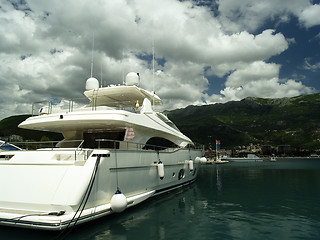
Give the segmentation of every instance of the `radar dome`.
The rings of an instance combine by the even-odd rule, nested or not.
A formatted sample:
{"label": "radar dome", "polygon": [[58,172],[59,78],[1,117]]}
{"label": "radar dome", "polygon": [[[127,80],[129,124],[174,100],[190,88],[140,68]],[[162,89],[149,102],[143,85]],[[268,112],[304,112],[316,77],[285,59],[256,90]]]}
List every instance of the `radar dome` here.
{"label": "radar dome", "polygon": [[90,78],[86,81],[86,89],[87,91],[95,89],[98,89],[99,87],[99,81],[95,78],[92,77]]}
{"label": "radar dome", "polygon": [[131,72],[127,74],[125,79],[125,83],[127,86],[131,86],[135,85],[138,86],[139,84],[139,77],[140,79],[139,73]]}

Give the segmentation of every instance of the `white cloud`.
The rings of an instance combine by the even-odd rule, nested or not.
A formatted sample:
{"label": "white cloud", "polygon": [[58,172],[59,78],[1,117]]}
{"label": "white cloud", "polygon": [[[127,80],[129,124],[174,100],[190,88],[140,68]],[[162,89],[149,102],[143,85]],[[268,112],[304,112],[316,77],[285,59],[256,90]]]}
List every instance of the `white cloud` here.
{"label": "white cloud", "polygon": [[[252,33],[252,29],[257,29],[267,18],[282,15],[282,21],[286,21],[288,13],[300,14],[310,5],[309,1],[259,1],[247,0],[241,1],[219,0],[220,15],[216,18],[207,6],[196,6],[190,1],[164,0],[159,1],[141,0],[94,1],[79,0],[53,1],[32,0],[20,7],[15,7],[7,1],[1,1],[0,16],[0,84],[5,87],[0,88],[0,119],[15,114],[30,112],[32,102],[53,98],[75,98],[81,96],[86,79],[90,77],[90,68],[93,31],[95,36],[94,47],[94,64],[93,75],[100,79],[101,65],[104,85],[121,83],[125,74],[132,71],[141,73],[143,87],[152,90],[152,71],[150,61],[152,50],[152,40],[154,38],[156,58],[164,61],[155,64],[160,73],[155,75],[155,90],[164,100],[164,108],[172,109],[193,104],[201,104],[204,97],[208,102],[220,102],[248,96],[263,89],[260,85],[267,84],[272,90],[274,96],[288,96],[291,87],[295,93],[306,93],[309,89],[290,80],[281,85],[278,77],[280,65],[264,63],[273,56],[281,54],[289,47],[288,42],[282,34],[270,29],[263,30],[257,34]],[[203,94],[212,86],[204,76],[205,67],[210,67],[210,74],[221,77],[227,76],[226,89],[222,91],[222,95],[213,95]],[[274,90],[278,87],[287,91]],[[18,1],[17,6],[24,1]]]}
{"label": "white cloud", "polygon": [[156,88],[156,93],[164,99],[164,106],[167,108],[172,109],[184,107],[186,102],[196,104],[200,101],[203,94],[202,92],[208,87],[208,80],[202,76],[203,70],[201,65],[195,64],[184,65],[182,64],[170,64],[167,69],[166,67],[164,72],[155,76]]}
{"label": "white cloud", "polygon": [[308,28],[315,26],[320,25],[320,5],[318,4],[313,5],[309,6],[302,11],[299,17],[299,20]]}
{"label": "white cloud", "polygon": [[305,86],[300,82],[291,79],[287,80],[281,79],[278,78],[280,67],[280,65],[272,63],[267,63],[260,61],[251,64],[238,69],[228,76],[226,83],[226,88],[220,92],[224,97],[223,101],[236,100],[240,100],[248,96],[256,97],[269,98],[291,97],[303,94],[309,94],[314,93],[314,89]]}
{"label": "white cloud", "polygon": [[236,87],[228,87],[220,92],[225,96],[223,100],[225,101],[236,100],[240,100],[244,98],[249,96],[253,97],[272,98],[291,97],[297,96],[303,94],[309,94],[314,93],[314,90],[308,87],[304,86],[301,82],[297,82],[293,80],[288,80],[284,83],[279,83],[279,78],[274,78],[272,79],[268,79],[253,81],[247,83],[240,87],[234,88]]}
{"label": "white cloud", "polygon": [[246,32],[242,32],[238,34],[226,35],[219,39],[216,45],[217,47],[217,53],[213,51],[212,55],[217,56],[214,60],[213,68],[218,76],[222,76],[230,71],[242,66],[244,63],[249,64],[254,61],[259,60],[264,60],[268,59],[272,56],[279,54],[288,48],[288,44],[283,35],[279,33],[275,35],[273,30],[268,29],[259,34],[255,36]]}
{"label": "white cloud", "polygon": [[312,64],[310,62],[311,59],[306,58],[304,62],[304,64],[303,68],[307,70],[311,70],[313,72],[320,71],[320,62],[319,62]]}
{"label": "white cloud", "polygon": [[257,61],[249,65],[245,65],[243,68],[239,68],[228,76],[226,83],[226,87],[233,87],[243,86],[251,82],[254,82],[263,80],[268,79],[272,79],[277,78],[279,74],[280,66],[276,64],[268,64],[262,61]]}
{"label": "white cloud", "polygon": [[287,23],[292,16],[293,15],[298,17],[302,25],[308,28],[320,24],[319,15],[320,13],[319,4],[311,4],[309,0],[271,0],[267,1],[261,0],[243,0],[239,1],[229,0],[219,0],[219,17],[225,29],[232,32],[236,32],[246,30],[253,32],[255,31],[264,25],[266,21],[272,20],[281,23]]}

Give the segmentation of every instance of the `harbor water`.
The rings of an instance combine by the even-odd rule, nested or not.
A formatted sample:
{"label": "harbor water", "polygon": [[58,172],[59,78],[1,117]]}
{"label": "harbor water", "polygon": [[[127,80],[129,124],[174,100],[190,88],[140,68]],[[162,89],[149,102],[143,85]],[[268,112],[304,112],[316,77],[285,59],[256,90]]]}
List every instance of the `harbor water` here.
{"label": "harbor water", "polygon": [[320,239],[320,159],[279,159],[275,162],[231,163],[219,165],[199,165],[197,181],[189,186],[147,201],[120,214],[115,214],[75,228],[68,235],[66,232],[59,236],[57,232],[46,232],[5,227],[0,227],[0,233],[1,239],[106,239],[124,240],[149,239],[155,240],[168,239],[211,239],[298,239]]}

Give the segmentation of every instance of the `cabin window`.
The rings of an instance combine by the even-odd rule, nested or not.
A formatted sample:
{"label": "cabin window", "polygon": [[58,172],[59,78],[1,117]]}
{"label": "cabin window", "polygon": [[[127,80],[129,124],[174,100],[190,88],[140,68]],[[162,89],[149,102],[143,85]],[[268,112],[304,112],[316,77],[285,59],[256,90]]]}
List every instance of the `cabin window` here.
{"label": "cabin window", "polygon": [[124,139],[125,131],[109,131],[107,132],[84,132],[83,134],[84,144],[84,148],[109,148],[113,149],[114,148],[119,149],[119,141],[123,141]]}
{"label": "cabin window", "polygon": [[153,137],[148,140],[144,148],[145,149],[150,150],[163,150],[168,148],[172,148],[179,147],[176,144],[171,141],[164,138],[157,137]]}
{"label": "cabin window", "polygon": [[15,155],[0,155],[0,160],[9,160]]}

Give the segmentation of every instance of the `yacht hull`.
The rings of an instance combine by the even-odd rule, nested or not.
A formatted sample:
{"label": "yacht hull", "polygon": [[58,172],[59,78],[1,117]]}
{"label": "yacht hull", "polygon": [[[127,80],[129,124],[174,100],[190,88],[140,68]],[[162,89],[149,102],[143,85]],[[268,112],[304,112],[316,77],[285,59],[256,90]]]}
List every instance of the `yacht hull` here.
{"label": "yacht hull", "polygon": [[[77,224],[86,222],[114,213],[111,200],[117,190],[121,191],[126,200],[126,208],[131,207],[144,201],[149,198],[191,183],[196,180],[197,170],[196,158],[202,155],[201,150],[178,149],[174,151],[168,151],[130,150],[84,149],[80,151],[75,149],[64,149],[66,150],[22,151],[11,153],[11,159],[0,160],[0,187],[2,193],[0,197],[0,225],[49,230],[61,230]],[[160,177],[158,170],[159,160],[164,164],[164,176]],[[190,165],[190,159],[194,164]]]}

